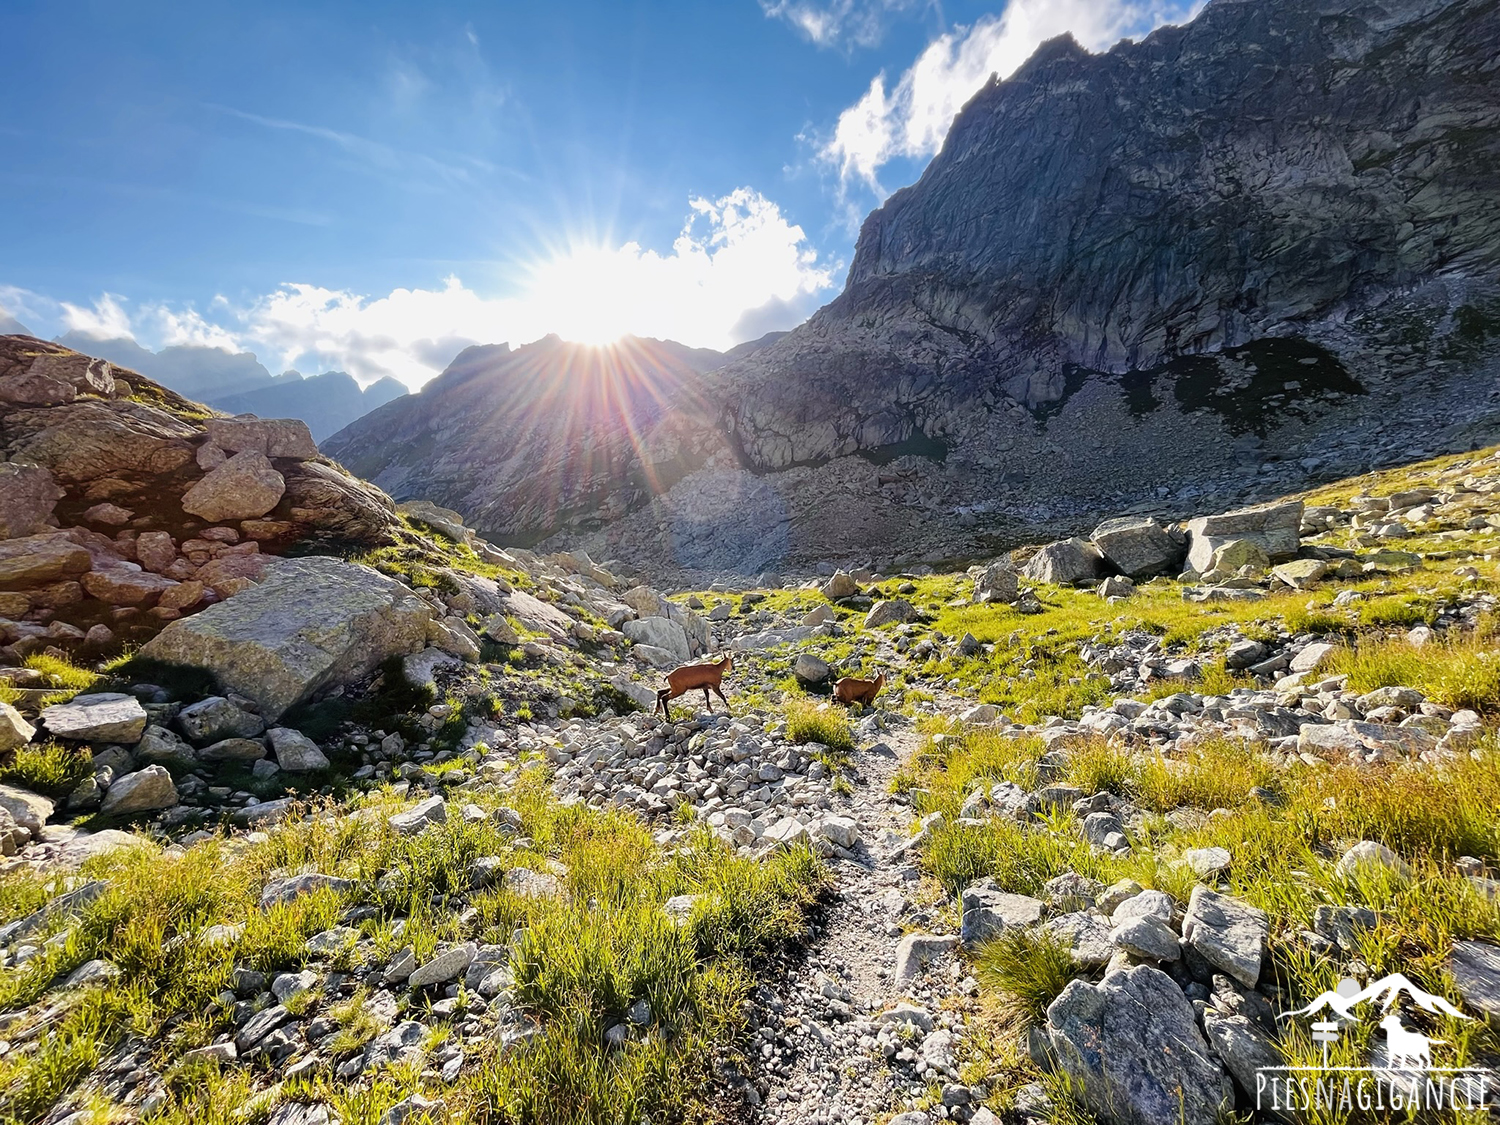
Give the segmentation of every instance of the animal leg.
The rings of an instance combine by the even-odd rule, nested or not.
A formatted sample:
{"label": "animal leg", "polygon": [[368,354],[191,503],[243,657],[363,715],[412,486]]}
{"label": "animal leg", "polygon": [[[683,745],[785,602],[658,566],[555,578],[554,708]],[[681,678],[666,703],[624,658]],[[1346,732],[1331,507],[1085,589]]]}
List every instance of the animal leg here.
{"label": "animal leg", "polygon": [[711,685],[713,690],[720,698],[724,704],[726,712],[728,711],[729,707],[727,699],[721,689],[718,685]]}
{"label": "animal leg", "polygon": [[712,713],[711,699],[708,686],[704,686],[703,689],[705,697],[705,706],[709,713]]}

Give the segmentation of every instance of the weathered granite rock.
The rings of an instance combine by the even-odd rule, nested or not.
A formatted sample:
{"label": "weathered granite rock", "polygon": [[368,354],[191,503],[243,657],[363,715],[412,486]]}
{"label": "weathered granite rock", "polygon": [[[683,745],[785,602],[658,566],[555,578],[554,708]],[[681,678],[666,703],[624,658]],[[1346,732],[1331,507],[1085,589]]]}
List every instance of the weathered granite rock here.
{"label": "weathered granite rock", "polygon": [[1297,552],[1300,541],[1300,529],[1304,504],[1299,500],[1286,500],[1271,504],[1250,507],[1218,515],[1197,518],[1188,523],[1189,548],[1187,558],[1188,567],[1201,572],[1208,570],[1220,548],[1234,541],[1246,541],[1260,548],[1270,560],[1289,557]]}
{"label": "weathered granite rock", "polygon": [[993,878],[986,878],[968,886],[961,895],[961,935],[964,945],[972,947],[1013,927],[1028,927],[1040,922],[1046,905],[1033,897],[1004,892]]}
{"label": "weathered granite rock", "polygon": [[265,730],[265,723],[259,716],[243,709],[223,696],[209,696],[181,709],[175,720],[178,729],[193,742],[203,744],[226,738],[255,738]]}
{"label": "weathered granite rock", "polygon": [[49,733],[56,737],[80,741],[134,744],[140,739],[146,728],[147,714],[139,701],[132,696],[120,693],[96,693],[75,696],[71,701],[45,708],[39,719]]}
{"label": "weathered granite rock", "polygon": [[687,662],[691,655],[688,637],[681,625],[664,617],[651,616],[624,622],[620,629],[633,643],[647,645],[670,652],[678,662]]}
{"label": "weathered granite rock", "polygon": [[65,491],[59,487],[49,471],[41,466],[0,460],[0,541],[44,532],[53,524],[53,514],[57,501],[65,497]]}
{"label": "weathered granite rock", "polygon": [[1090,539],[1107,562],[1122,574],[1135,579],[1178,572],[1185,553],[1184,545],[1155,520],[1148,517],[1120,517],[1104,521],[1094,529]]}
{"label": "weathered granite rock", "polygon": [[1247,988],[1253,988],[1259,979],[1263,956],[1270,929],[1269,920],[1264,912],[1240,900],[1199,885],[1192,892],[1182,929],[1185,943],[1211,965],[1223,971]]}
{"label": "weathered granite rock", "polygon": [[159,764],[154,764],[114,780],[105,794],[100,811],[105,815],[120,815],[175,807],[178,803],[179,795],[169,772]]}
{"label": "weathered granite rock", "polygon": [[274,509],[285,491],[285,480],[264,455],[251,449],[234,455],[208,473],[185,493],[181,502],[184,510],[212,522],[260,517]]}
{"label": "weathered granite rock", "polygon": [[1182,990],[1164,973],[1145,965],[1108,974],[1098,985],[1075,979],[1048,1008],[1046,1028],[1059,1069],[1069,1076],[1086,1105],[1102,1119],[1124,1125],[1213,1125],[1232,1104],[1230,1081],[1213,1056]]}
{"label": "weathered granite rock", "polygon": [[911,622],[920,619],[920,612],[906,600],[898,598],[877,602],[867,613],[863,623],[864,628],[870,629],[893,623]]}
{"label": "weathered granite rock", "polygon": [[322,687],[352,681],[370,672],[386,658],[419,650],[424,645],[431,608],[402,584],[361,565],[326,557],[275,560],[261,583],[187,618],[174,621],[140,650],[143,657],[204,669],[214,674],[221,685],[256,701],[265,719],[272,721]]}
{"label": "weathered granite rock", "polygon": [[265,733],[281,769],[290,772],[303,772],[314,771],[329,768],[329,760],[315,742],[298,731],[281,727],[273,727]]}
{"label": "weathered granite rock", "polygon": [[1014,566],[1007,557],[990,563],[975,580],[972,601],[977,604],[1000,603],[1011,603],[1019,596],[1019,576]]}
{"label": "weathered granite rock", "polygon": [[1487,942],[1465,940],[1455,942],[1447,965],[1463,1003],[1469,1011],[1478,1013],[1493,1024],[1500,1023],[1500,946]]}
{"label": "weathered granite rock", "polygon": [[34,839],[41,836],[43,827],[54,811],[54,803],[47,798],[15,786],[0,784],[0,810],[9,815],[16,824],[27,831]]}
{"label": "weathered granite rock", "polygon": [[35,733],[35,729],[13,706],[0,700],[0,754],[7,753],[28,743]]}
{"label": "weathered granite rock", "polygon": [[93,560],[87,550],[62,533],[44,533],[0,540],[0,590],[22,590],[77,577],[90,569]]}
{"label": "weathered granite rock", "polygon": [[265,419],[252,416],[209,419],[205,424],[210,441],[219,448],[229,453],[253,452],[270,459],[309,460],[318,457],[318,450],[306,423],[299,419]]}
{"label": "weathered granite rock", "polygon": [[1036,552],[1023,568],[1025,576],[1035,581],[1066,585],[1098,577],[1102,571],[1103,559],[1098,548],[1088,541],[1076,537],[1045,545]]}

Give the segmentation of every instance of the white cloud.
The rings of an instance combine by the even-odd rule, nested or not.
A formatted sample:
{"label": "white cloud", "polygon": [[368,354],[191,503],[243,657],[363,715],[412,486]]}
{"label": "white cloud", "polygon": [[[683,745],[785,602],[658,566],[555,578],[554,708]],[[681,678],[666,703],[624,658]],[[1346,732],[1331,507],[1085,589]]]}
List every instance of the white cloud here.
{"label": "white cloud", "polygon": [[819,47],[849,46],[868,47],[880,43],[891,15],[927,5],[932,0],[760,0],[761,7],[767,18],[779,18],[788,22]]}
{"label": "white cloud", "polygon": [[[190,307],[175,311],[165,306],[158,306],[149,310],[149,315],[157,321],[158,327],[157,335],[162,346],[188,346],[217,347],[233,352],[240,350],[239,343],[235,336],[223,327],[206,319],[203,315]],[[222,307],[225,303],[220,299],[214,303]]]}
{"label": "white cloud", "polygon": [[124,298],[106,292],[94,302],[92,308],[85,308],[65,302],[60,304],[62,320],[67,330],[76,332],[99,339],[133,338],[131,321],[122,304]]}
{"label": "white cloud", "polygon": [[994,73],[1008,78],[1044,41],[1069,31],[1087,50],[1100,51],[1126,36],[1139,36],[1162,24],[1188,19],[1202,3],[1191,0],[1012,0],[1000,15],[983,17],[967,28],[956,28],[933,41],[888,91],[885,73],[878,74],[863,97],[841,113],[832,137],[820,148],[820,157],[838,168],[842,186],[861,182],[882,197],[886,194],[877,179],[880,168],[895,157],[925,159],[937,154],[958,110]]}
{"label": "white cloud", "polygon": [[434,375],[467,343],[529,342],[550,333],[585,342],[603,342],[627,333],[722,349],[771,329],[793,327],[834,283],[833,268],[821,264],[801,228],[789,222],[774,202],[747,187],[718,198],[689,200],[690,213],[669,254],[662,254],[631,241],[617,246],[573,247],[523,269],[515,295],[485,298],[453,276],[439,289],[399,288],[379,298],[304,282],[290,283],[243,306],[216,297],[205,316],[192,307],[144,306],[128,314],[123,298],[106,293],[90,309],[60,303],[54,321],[96,337],[126,336],[149,346],[184,344],[252,351],[272,370],[293,365],[303,371],[340,368],[364,382],[391,374],[415,389]]}
{"label": "white cloud", "polygon": [[692,199],[690,216],[666,256],[632,242],[614,247],[577,247],[530,267],[519,295],[485,299],[452,276],[440,290],[400,289],[376,299],[306,284],[287,285],[258,302],[243,315],[246,336],[271,346],[289,362],[309,354],[367,380],[388,373],[415,387],[435,373],[434,354],[450,355],[466,342],[526,342],[554,332],[568,339],[601,343],[626,333],[672,339],[695,346],[726,348],[741,340],[735,331],[745,313],[778,300],[790,306],[833,285],[832,271],[820,265],[801,228],[788,222],[776,204],[752,189],[741,188],[719,199]]}

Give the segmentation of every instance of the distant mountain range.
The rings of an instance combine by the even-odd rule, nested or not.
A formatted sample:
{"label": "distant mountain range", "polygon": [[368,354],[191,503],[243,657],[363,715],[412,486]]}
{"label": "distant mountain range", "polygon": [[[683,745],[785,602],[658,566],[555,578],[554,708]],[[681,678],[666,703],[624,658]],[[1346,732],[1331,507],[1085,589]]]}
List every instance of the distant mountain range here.
{"label": "distant mountain range", "polygon": [[[253,413],[259,416],[299,418],[306,422],[315,440],[322,440],[373,409],[407,393],[404,384],[385,376],[364,389],[346,372],[332,371],[309,377],[292,370],[273,376],[251,352],[232,353],[222,348],[198,346],[173,346],[156,353],[127,338],[99,339],[73,330],[57,338],[58,343],[85,353],[96,355],[147,376],[185,396],[231,414]],[[5,318],[0,314],[0,334],[6,334]],[[25,332],[18,324],[15,331]]]}

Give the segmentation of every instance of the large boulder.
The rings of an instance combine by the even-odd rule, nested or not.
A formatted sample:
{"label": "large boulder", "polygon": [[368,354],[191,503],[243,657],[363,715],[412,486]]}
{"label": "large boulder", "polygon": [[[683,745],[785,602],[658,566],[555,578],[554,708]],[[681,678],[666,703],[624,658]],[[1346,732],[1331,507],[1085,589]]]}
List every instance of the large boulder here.
{"label": "large boulder", "polygon": [[1014,602],[1019,595],[1019,576],[1014,566],[1008,558],[1003,558],[988,565],[976,579],[971,599],[974,604],[1005,603]]}
{"label": "large boulder", "polygon": [[88,571],[92,564],[90,552],[61,531],[0,540],[0,590],[26,589],[74,578]]}
{"label": "large boulder", "polygon": [[260,517],[271,511],[277,504],[285,491],[285,480],[263,453],[248,450],[236,454],[209,472],[184,494],[181,501],[184,511],[212,522]]}
{"label": "large boulder", "polygon": [[139,477],[174,472],[194,461],[195,427],[165,411],[141,403],[89,399],[53,407],[17,412],[7,417],[8,457],[14,461],[28,461],[46,467],[63,487],[104,478]]}
{"label": "large boulder", "polygon": [[1023,572],[1026,577],[1034,581],[1065,585],[1099,577],[1102,571],[1103,559],[1098,548],[1088,541],[1076,537],[1047,544],[1039,549],[1025,565]]}
{"label": "large boulder", "polygon": [[621,630],[632,643],[652,646],[672,653],[680,663],[690,660],[691,654],[688,636],[681,625],[664,617],[643,617],[622,623]]}
{"label": "large boulder", "polygon": [[53,737],[79,741],[133,744],[139,741],[145,731],[148,715],[136,697],[120,693],[95,693],[76,696],[68,702],[47,707],[40,714],[41,723]]}
{"label": "large boulder", "polygon": [[1231,1083],[1208,1046],[1182,989],[1165,973],[1146,965],[1108,974],[1099,984],[1073,980],[1048,1008],[1046,1028],[1059,1069],[1065,1073],[1086,1105],[1102,1120],[1118,1125],[1214,1125],[1233,1102]]}
{"label": "large boulder", "polygon": [[1299,547],[1299,535],[1304,505],[1301,500],[1287,500],[1271,504],[1255,506],[1217,515],[1197,518],[1188,523],[1189,545],[1187,563],[1191,569],[1201,572],[1209,570],[1216,552],[1222,547],[1236,540],[1251,540],[1272,560],[1288,558],[1296,554]]}
{"label": "large boulder", "polygon": [[378,488],[320,461],[307,461],[285,466],[282,471],[286,488],[283,500],[287,513],[301,537],[334,544],[375,546],[392,544],[401,525],[393,500]]}
{"label": "large boulder", "polygon": [[52,514],[56,504],[65,494],[47,469],[40,466],[0,461],[0,540],[32,535],[47,530],[52,524]]}
{"label": "large boulder", "polygon": [[906,600],[898,598],[876,602],[866,615],[863,624],[866,629],[877,628],[887,624],[912,622],[920,619],[920,612]]}
{"label": "large boulder", "polygon": [[114,780],[105,794],[100,812],[105,815],[122,815],[171,808],[178,804],[179,797],[170,773],[163,765],[154,764]]}
{"label": "large boulder", "polygon": [[264,581],[195,615],[175,621],[139,650],[142,657],[211,671],[221,686],[257,702],[263,718],[271,722],[324,686],[349,682],[369,673],[387,657],[419,651],[425,644],[431,608],[402,584],[365,566],[327,557],[276,560],[267,566]]}
{"label": "large boulder", "polygon": [[1185,552],[1185,545],[1154,519],[1142,516],[1108,519],[1094,529],[1090,539],[1108,563],[1123,574],[1134,579],[1179,571]]}
{"label": "large boulder", "polygon": [[208,420],[205,425],[210,441],[219,448],[229,453],[254,452],[268,458],[304,461],[316,458],[319,451],[306,423],[299,419],[263,419],[250,414],[231,418]]}
{"label": "large boulder", "polygon": [[442,507],[425,500],[402,502],[397,505],[398,512],[409,519],[415,520],[425,524],[457,543],[466,543],[470,536],[470,529],[466,527],[462,515],[454,510]]}

